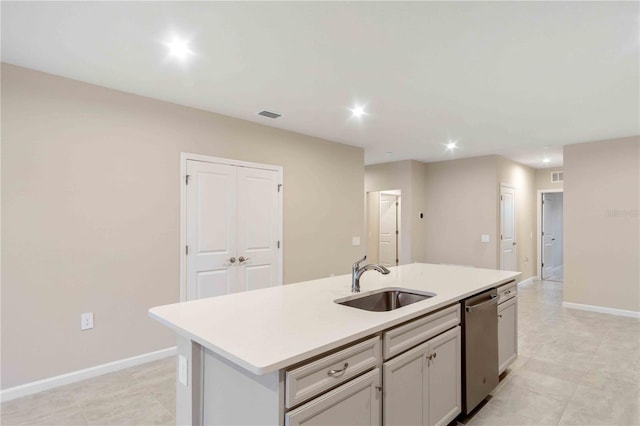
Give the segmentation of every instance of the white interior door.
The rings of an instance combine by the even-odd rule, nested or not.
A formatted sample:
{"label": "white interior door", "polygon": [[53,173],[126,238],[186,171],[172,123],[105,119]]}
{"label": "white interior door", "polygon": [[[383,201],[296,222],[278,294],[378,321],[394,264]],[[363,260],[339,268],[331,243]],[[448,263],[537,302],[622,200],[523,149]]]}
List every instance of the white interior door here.
{"label": "white interior door", "polygon": [[194,155],[185,159],[186,189],[183,195],[183,224],[186,234],[183,240],[186,245],[182,263],[184,282],[182,300],[191,300],[268,287],[282,284],[282,253],[281,240],[282,224],[280,184],[281,180],[281,169],[276,168],[270,169],[248,163],[237,162],[228,164],[221,162],[226,160]]}
{"label": "white interior door", "polygon": [[278,251],[279,222],[278,218],[279,204],[278,184],[279,176],[277,171],[242,167],[238,167],[238,232],[237,236],[238,246],[238,286],[237,291],[251,290],[278,285],[280,281],[279,276]]}
{"label": "white interior door", "polygon": [[501,270],[515,271],[517,266],[516,257],[515,216],[515,188],[505,185],[501,185],[500,188],[500,267]]}
{"label": "white interior door", "polygon": [[547,278],[553,274],[554,266],[554,257],[555,241],[554,222],[552,214],[554,210],[554,199],[550,194],[544,193],[542,195],[542,248],[542,277],[543,279]]}
{"label": "white interior door", "polygon": [[186,191],[187,216],[186,221],[187,244],[189,252],[186,258],[187,270],[186,283],[188,300],[227,294],[236,286],[236,270],[230,260],[237,252],[235,231],[237,222],[236,213],[236,167],[226,165],[196,161],[187,161],[187,174],[190,176]]}
{"label": "white interior door", "polygon": [[385,266],[396,266],[398,262],[397,247],[398,230],[397,211],[397,195],[380,193],[379,213],[379,263]]}

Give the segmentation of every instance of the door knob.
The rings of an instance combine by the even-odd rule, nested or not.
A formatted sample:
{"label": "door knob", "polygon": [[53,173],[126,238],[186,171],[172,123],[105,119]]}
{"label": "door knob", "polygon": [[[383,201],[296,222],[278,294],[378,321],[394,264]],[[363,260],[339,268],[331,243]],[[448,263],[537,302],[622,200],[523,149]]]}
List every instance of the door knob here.
{"label": "door knob", "polygon": [[240,263],[242,263],[249,260],[251,259],[247,257],[246,259],[244,256],[240,256],[239,259],[238,259]]}
{"label": "door knob", "polygon": [[236,258],[235,257],[231,257],[230,259],[229,257],[229,262],[233,264],[234,263],[236,262]]}

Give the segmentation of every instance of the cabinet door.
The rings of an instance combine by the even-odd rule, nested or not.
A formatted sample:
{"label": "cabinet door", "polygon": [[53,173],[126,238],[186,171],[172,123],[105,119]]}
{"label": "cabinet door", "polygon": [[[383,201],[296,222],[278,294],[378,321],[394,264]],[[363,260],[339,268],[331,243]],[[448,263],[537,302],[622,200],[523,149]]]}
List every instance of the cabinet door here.
{"label": "cabinet door", "polygon": [[285,422],[286,426],[309,425],[337,425],[351,426],[380,425],[381,399],[380,390],[381,380],[379,367],[331,391],[316,398],[285,415]]}
{"label": "cabinet door", "polygon": [[384,385],[383,396],[383,416],[385,425],[426,425],[427,416],[426,393],[427,389],[426,358],[429,343],[424,343],[404,353],[383,364],[383,381]]}
{"label": "cabinet door", "polygon": [[428,341],[428,352],[427,356],[428,370],[428,382],[426,399],[428,406],[428,425],[446,425],[454,419],[461,411],[461,336],[460,327],[458,326]]}
{"label": "cabinet door", "polygon": [[498,338],[499,360],[499,374],[502,374],[507,368],[517,358],[517,297],[503,303],[498,306]]}

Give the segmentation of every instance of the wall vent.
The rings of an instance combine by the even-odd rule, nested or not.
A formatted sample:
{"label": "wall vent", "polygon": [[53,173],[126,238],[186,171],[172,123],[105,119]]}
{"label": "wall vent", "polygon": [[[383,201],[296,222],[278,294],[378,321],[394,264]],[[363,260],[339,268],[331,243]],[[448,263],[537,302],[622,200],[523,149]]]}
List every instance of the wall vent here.
{"label": "wall vent", "polygon": [[268,118],[275,119],[281,117],[281,114],[279,114],[272,112],[264,110],[262,111],[261,111],[257,114]]}
{"label": "wall vent", "polygon": [[559,182],[563,182],[564,180],[564,172],[562,171],[553,171],[555,172],[551,172],[551,182],[557,183]]}

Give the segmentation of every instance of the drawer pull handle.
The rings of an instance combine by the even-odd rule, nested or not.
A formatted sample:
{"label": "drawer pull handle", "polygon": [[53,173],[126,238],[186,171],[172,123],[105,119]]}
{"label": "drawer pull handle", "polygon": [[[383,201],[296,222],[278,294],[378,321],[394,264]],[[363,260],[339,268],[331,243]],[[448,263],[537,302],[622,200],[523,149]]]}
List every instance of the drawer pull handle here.
{"label": "drawer pull handle", "polygon": [[346,370],[348,366],[348,363],[345,362],[344,367],[341,369],[333,369],[328,371],[327,374],[332,377],[338,377],[342,375]]}

